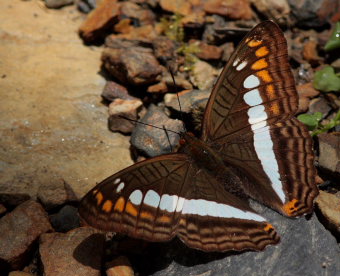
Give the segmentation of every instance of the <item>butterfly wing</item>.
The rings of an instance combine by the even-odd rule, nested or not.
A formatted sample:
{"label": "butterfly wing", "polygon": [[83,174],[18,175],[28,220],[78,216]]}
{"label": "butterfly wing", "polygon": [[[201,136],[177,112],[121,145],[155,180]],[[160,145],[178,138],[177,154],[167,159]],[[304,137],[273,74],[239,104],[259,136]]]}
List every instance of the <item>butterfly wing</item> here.
{"label": "butterfly wing", "polygon": [[312,141],[305,126],[293,117],[297,109],[298,99],[293,76],[288,62],[287,45],[283,33],[277,25],[269,20],[258,25],[242,40],[220,76],[213,90],[206,108],[202,128],[202,139],[221,153],[226,164],[237,167],[248,179],[243,188],[253,198],[289,216],[298,216],[311,212],[314,199],[318,193],[315,181],[316,172],[313,164],[314,160],[312,148]]}
{"label": "butterfly wing", "polygon": [[151,241],[168,241],[177,234],[188,246],[207,251],[218,251],[251,249],[262,250],[266,245],[278,243],[279,238],[272,226],[250,208],[247,203],[222,189],[220,184],[211,175],[196,168],[185,154],[171,154],[154,158],[138,163],[119,172],[100,183],[84,197],[78,210],[82,218],[93,227],[103,230],[125,233],[132,237],[145,239]]}

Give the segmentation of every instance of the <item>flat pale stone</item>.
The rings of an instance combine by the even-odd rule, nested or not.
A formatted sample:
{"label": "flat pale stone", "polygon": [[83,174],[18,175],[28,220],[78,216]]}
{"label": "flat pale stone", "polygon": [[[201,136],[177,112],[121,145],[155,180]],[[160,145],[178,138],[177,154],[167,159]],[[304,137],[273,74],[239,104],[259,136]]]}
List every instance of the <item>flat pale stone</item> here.
{"label": "flat pale stone", "polygon": [[84,46],[77,34],[78,28],[85,18],[72,6],[58,10],[47,10],[34,1],[3,0],[0,16],[0,77],[0,93],[1,98],[0,105],[2,125],[0,131],[0,200],[14,206],[30,197],[35,198],[41,183],[58,178],[65,182],[78,198],[82,196],[98,182],[131,164],[128,137],[110,132],[107,127],[107,108],[102,104],[100,94],[106,81],[97,73],[100,69],[100,48]]}

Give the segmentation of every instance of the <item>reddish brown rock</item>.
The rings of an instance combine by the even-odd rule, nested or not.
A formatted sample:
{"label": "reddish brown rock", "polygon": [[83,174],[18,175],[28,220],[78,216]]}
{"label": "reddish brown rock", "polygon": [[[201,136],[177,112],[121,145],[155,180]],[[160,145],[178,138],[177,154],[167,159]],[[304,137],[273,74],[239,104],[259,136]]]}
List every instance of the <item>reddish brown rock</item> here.
{"label": "reddish brown rock", "polygon": [[119,256],[106,264],[106,275],[109,276],[133,276],[134,274],[134,272],[128,259],[124,256]]}
{"label": "reddish brown rock", "polygon": [[143,85],[151,83],[156,81],[158,76],[162,73],[162,69],[157,60],[152,53],[151,49],[140,47],[133,47],[131,48],[107,48],[103,51],[102,56],[102,60],[105,67],[111,75],[118,79],[123,83],[127,83],[133,85]]}
{"label": "reddish brown rock", "polygon": [[13,271],[9,273],[8,276],[32,276],[34,275],[23,271]]}
{"label": "reddish brown rock", "polygon": [[197,46],[199,50],[195,55],[201,59],[206,60],[220,60],[222,57],[223,53],[223,49],[217,46],[207,44],[207,43],[192,40],[188,43],[192,44],[197,45]]}
{"label": "reddish brown rock", "polygon": [[43,268],[44,275],[49,276],[63,276],[67,275],[78,276],[100,276],[101,264],[104,251],[104,236],[92,228],[82,227],[73,230],[65,234],[61,233],[55,233],[45,234],[41,236],[40,241],[39,251]]}
{"label": "reddish brown rock", "polygon": [[336,132],[334,133],[323,133],[319,135],[318,134],[319,142],[319,166],[322,168],[334,173],[339,176],[340,174],[340,133]]}
{"label": "reddish brown rock", "polygon": [[48,219],[47,214],[39,203],[30,200],[23,203],[0,219],[0,263],[0,271],[6,270],[6,267],[1,267],[2,265],[6,264],[13,269],[20,269],[24,264],[26,262],[31,249],[34,243],[40,235],[49,231],[53,231],[52,227]]}
{"label": "reddish brown rock", "polygon": [[98,39],[102,39],[108,30],[112,29],[114,24],[117,22],[119,14],[119,3],[115,0],[102,0],[96,8],[96,9],[91,12],[81,26],[80,25],[79,32],[80,36],[87,42],[92,42]]}
{"label": "reddish brown rock", "polygon": [[121,5],[121,16],[130,18],[137,19],[139,24],[143,25],[154,24],[155,20],[155,16],[153,12],[151,10],[144,8],[140,6],[135,3],[129,2],[122,2]]}
{"label": "reddish brown rock", "polygon": [[136,99],[136,98],[128,94],[128,90],[123,86],[113,81],[107,81],[107,82],[104,87],[101,95],[102,97],[111,102],[116,99],[118,98],[126,100],[129,100]]}
{"label": "reddish brown rock", "polygon": [[123,116],[129,119],[134,120],[138,120],[138,114],[143,104],[141,100],[137,99],[131,100],[115,99],[109,106],[109,128],[113,131],[119,131],[126,134],[131,133],[134,127],[135,127],[135,123],[121,117],[119,116]]}
{"label": "reddish brown rock", "polygon": [[165,81],[162,81],[156,84],[152,85],[151,85],[147,88],[147,92],[152,93],[164,93],[168,91],[168,87]]}
{"label": "reddish brown rock", "polygon": [[310,63],[311,65],[316,66],[320,63],[321,59],[318,55],[317,50],[317,42],[313,40],[310,40],[305,43],[304,44],[302,54],[304,59]]}
{"label": "reddish brown rock", "polygon": [[4,215],[2,214],[6,213],[7,209],[6,208],[3,204],[0,204],[0,215]]}
{"label": "reddish brown rock", "polygon": [[289,4],[288,4],[287,0],[250,0],[250,2],[256,9],[259,13],[267,19],[276,20],[274,21],[278,23],[281,25],[286,25],[288,22],[290,10]]}
{"label": "reddish brown rock", "polygon": [[192,10],[192,6],[190,2],[191,1],[183,0],[175,0],[177,1],[169,0],[160,0],[160,2],[159,3],[162,9],[168,12],[177,13],[183,15],[187,15],[191,14]]}
{"label": "reddish brown rock", "polygon": [[232,19],[243,19],[248,20],[252,18],[252,12],[248,0],[207,0],[204,5],[204,10],[208,13],[213,14],[217,14]]}
{"label": "reddish brown rock", "polygon": [[323,191],[320,191],[320,193],[316,200],[316,205],[323,218],[323,223],[327,228],[338,236],[340,237],[340,193],[335,194],[331,194]]}
{"label": "reddish brown rock", "polygon": [[160,36],[153,40],[154,55],[155,53],[156,58],[164,62],[164,63],[170,60],[174,59],[175,56],[176,46],[174,41],[169,39],[169,38],[162,36]]}
{"label": "reddish brown rock", "polygon": [[299,102],[298,109],[297,113],[302,113],[307,111],[309,107],[310,99],[319,95],[320,91],[316,90],[311,82],[303,84],[297,86],[297,90],[299,97]]}

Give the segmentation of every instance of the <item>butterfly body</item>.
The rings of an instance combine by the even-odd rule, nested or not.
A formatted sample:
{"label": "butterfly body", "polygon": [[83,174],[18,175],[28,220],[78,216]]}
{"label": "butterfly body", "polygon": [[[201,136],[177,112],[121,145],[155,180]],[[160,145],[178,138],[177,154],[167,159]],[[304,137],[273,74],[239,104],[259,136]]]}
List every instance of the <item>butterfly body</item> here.
{"label": "butterfly body", "polygon": [[270,244],[276,244],[280,239],[272,225],[250,207],[245,197],[250,197],[287,216],[294,217],[301,216],[312,211],[314,199],[318,193],[315,181],[316,174],[311,139],[305,126],[294,118],[298,100],[293,77],[289,67],[286,41],[279,27],[269,20],[256,26],[241,42],[222,72],[213,89],[204,114],[201,137],[197,138],[187,133],[182,134],[181,146],[178,152],[152,158],[135,164],[107,178],[91,190],[81,201],[79,211],[82,218],[93,227],[108,231],[124,232],[130,236],[151,241],[167,241],[177,235],[188,246],[206,251],[242,250],[246,249],[261,250]]}

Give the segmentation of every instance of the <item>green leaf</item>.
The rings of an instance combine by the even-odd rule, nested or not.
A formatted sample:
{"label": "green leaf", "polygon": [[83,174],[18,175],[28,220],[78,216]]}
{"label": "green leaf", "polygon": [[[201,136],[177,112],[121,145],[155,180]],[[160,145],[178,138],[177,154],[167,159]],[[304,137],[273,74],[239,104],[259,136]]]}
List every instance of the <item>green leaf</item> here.
{"label": "green leaf", "polygon": [[297,117],[298,119],[299,120],[307,126],[309,130],[314,130],[318,125],[323,116],[324,115],[320,112],[316,112],[313,114],[302,114]]}
{"label": "green leaf", "polygon": [[335,74],[334,70],[335,69],[330,66],[326,66],[321,70],[317,71],[314,76],[313,84],[316,89],[326,92],[335,91],[340,91],[340,78]]}
{"label": "green leaf", "polygon": [[324,47],[326,51],[330,51],[335,49],[340,48],[340,22],[337,22],[330,38]]}

